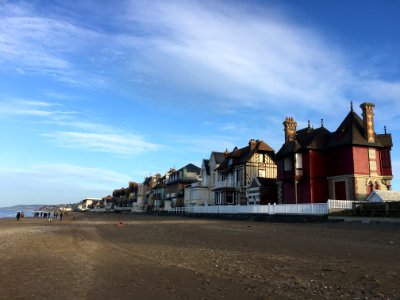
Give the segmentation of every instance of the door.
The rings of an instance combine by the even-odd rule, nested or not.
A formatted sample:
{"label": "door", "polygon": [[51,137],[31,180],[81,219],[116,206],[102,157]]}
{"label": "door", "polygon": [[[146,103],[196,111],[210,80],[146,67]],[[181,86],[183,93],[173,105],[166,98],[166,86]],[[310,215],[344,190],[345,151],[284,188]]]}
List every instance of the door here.
{"label": "door", "polygon": [[346,194],[346,188],[345,181],[337,181],[339,182],[335,182],[335,190],[334,192],[336,201],[337,200],[345,200],[347,199]]}

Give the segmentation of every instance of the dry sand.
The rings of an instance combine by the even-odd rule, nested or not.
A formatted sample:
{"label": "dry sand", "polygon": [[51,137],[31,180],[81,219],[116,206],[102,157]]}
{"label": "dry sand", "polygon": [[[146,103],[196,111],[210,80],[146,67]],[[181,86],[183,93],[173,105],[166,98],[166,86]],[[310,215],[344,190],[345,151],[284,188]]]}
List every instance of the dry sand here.
{"label": "dry sand", "polygon": [[[400,226],[377,224],[322,223],[310,224],[297,224],[195,219],[190,218],[105,214],[95,215],[82,213],[68,216],[61,222],[57,220],[51,223],[41,219],[26,218],[22,221],[10,220],[0,220],[0,279],[0,299],[207,299],[400,299]],[[121,220],[125,226],[116,226]]]}

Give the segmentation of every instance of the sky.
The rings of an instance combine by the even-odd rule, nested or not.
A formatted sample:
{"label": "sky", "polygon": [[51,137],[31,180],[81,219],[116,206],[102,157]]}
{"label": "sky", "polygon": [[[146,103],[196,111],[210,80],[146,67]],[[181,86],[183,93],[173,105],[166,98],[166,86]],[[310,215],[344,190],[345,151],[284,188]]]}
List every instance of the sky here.
{"label": "sky", "polygon": [[354,110],[361,116],[360,104],[367,101],[375,103],[375,131],[382,134],[385,125],[393,137],[392,162],[394,175],[393,189],[400,190],[400,152],[398,147],[400,123],[400,1],[341,0],[333,1],[291,0],[207,1],[144,1],[140,0],[102,1],[39,1],[0,1],[0,175],[1,207],[19,204],[50,204],[75,203],[87,197],[104,197],[115,189],[128,186],[129,181],[143,182],[145,176],[167,172],[171,167],[180,168],[189,163],[201,166],[202,159],[208,159],[211,152],[244,147],[251,138],[263,140],[277,151],[284,142],[283,122],[288,115],[298,121],[298,129],[306,127],[309,119],[315,129],[321,126],[321,118],[327,130],[334,131],[350,110],[350,101],[354,102]]}

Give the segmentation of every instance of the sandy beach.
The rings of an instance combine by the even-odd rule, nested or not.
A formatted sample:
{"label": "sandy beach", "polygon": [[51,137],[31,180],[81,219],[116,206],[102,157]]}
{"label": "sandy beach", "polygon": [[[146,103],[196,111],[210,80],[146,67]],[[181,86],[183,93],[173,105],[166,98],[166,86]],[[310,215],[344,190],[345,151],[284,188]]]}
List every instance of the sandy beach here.
{"label": "sandy beach", "polygon": [[336,223],[276,223],[195,219],[191,218],[104,214],[97,215],[81,213],[69,215],[63,221],[55,220],[51,223],[42,219],[26,218],[19,222],[13,219],[0,219],[1,256],[0,275],[0,299],[192,299],[400,299],[400,293],[400,229],[399,225]]}

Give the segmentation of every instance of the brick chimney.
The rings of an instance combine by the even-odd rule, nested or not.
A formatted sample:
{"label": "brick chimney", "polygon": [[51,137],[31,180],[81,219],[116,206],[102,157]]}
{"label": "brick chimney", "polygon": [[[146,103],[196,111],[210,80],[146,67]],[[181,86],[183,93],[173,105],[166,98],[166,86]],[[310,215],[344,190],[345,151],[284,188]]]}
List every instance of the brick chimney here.
{"label": "brick chimney", "polygon": [[375,142],[374,120],[374,109],[375,105],[372,103],[363,102],[360,106],[362,110],[363,123],[364,129],[364,136],[367,140],[368,142],[373,143]]}
{"label": "brick chimney", "polygon": [[252,150],[256,147],[257,141],[253,139],[251,139],[250,138],[249,143],[250,150]]}
{"label": "brick chimney", "polygon": [[292,117],[286,117],[286,120],[283,122],[285,134],[285,143],[287,142],[294,141],[296,138],[296,128],[297,124]]}

